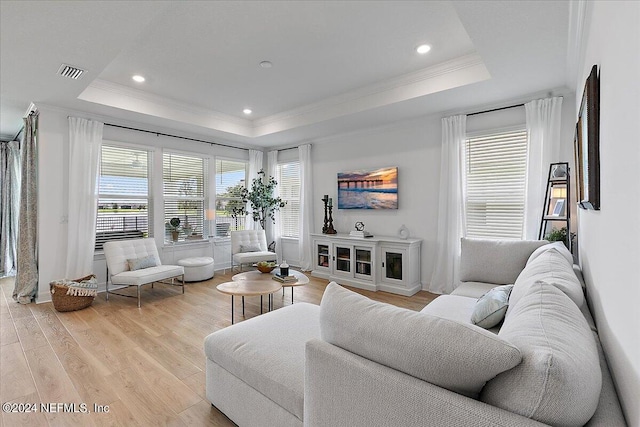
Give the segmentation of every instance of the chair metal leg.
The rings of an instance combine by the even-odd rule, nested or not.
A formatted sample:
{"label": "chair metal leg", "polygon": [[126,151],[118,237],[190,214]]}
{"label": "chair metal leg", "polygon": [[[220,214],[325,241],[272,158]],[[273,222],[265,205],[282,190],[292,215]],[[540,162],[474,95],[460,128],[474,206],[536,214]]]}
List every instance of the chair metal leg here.
{"label": "chair metal leg", "polygon": [[244,318],[245,315],[245,311],[244,296],[242,296],[242,314]]}
{"label": "chair metal leg", "polygon": [[137,286],[137,292],[138,308],[142,307],[141,306],[140,295],[140,286]]}
{"label": "chair metal leg", "polygon": [[184,279],[184,273],[182,276],[182,281],[181,279],[182,285],[182,294],[184,294],[185,293],[184,282],[185,284]]}
{"label": "chair metal leg", "polygon": [[295,287],[291,286],[291,292],[292,290],[291,295],[292,293],[291,298],[291,302],[293,305],[293,296],[294,288]]}

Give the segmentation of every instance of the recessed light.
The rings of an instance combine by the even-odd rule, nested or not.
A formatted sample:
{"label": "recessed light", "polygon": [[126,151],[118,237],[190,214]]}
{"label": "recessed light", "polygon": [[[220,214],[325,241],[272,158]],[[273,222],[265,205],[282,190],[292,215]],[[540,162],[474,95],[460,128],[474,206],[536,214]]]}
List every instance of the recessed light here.
{"label": "recessed light", "polygon": [[243,111],[244,114],[246,115],[250,115],[252,112],[252,110],[247,108],[246,107]]}
{"label": "recessed light", "polygon": [[133,80],[139,83],[141,83],[145,81],[145,78],[143,76],[139,75],[136,75],[132,76],[132,78]]}
{"label": "recessed light", "polygon": [[260,61],[260,66],[263,68],[270,68],[274,65],[269,61],[262,61],[261,63]]}
{"label": "recessed light", "polygon": [[423,44],[424,45],[419,45],[416,49],[417,53],[421,54],[425,54],[431,50],[431,48],[429,45]]}

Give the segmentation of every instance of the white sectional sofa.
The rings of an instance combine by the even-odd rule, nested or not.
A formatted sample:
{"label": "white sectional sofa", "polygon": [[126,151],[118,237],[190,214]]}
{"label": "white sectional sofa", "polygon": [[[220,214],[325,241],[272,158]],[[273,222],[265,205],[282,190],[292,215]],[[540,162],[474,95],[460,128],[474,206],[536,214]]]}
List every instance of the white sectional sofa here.
{"label": "white sectional sofa", "polygon": [[[215,332],[205,339],[207,398],[239,426],[523,426],[548,425],[567,426],[625,426],[625,421],[580,281],[572,267],[569,253],[545,242],[462,240],[461,285],[450,295],[440,296],[418,313],[374,301],[332,283],[327,288],[320,306],[298,303]],[[503,323],[489,330],[473,325],[470,320],[480,297],[495,286],[514,283]]]}

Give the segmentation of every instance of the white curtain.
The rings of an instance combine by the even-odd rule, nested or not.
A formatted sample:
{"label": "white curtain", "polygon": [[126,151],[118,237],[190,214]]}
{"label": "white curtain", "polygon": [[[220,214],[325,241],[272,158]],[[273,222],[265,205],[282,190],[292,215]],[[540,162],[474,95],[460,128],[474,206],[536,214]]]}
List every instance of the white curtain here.
{"label": "white curtain", "polygon": [[300,177],[300,205],[299,222],[300,226],[299,241],[300,266],[303,271],[308,271],[313,268],[312,247],[310,234],[312,230],[314,217],[313,214],[313,186],[312,177],[311,148],[311,144],[306,144],[299,147]]}
{"label": "white curtain", "polygon": [[[282,256],[281,235],[280,230],[281,212],[279,210],[275,212],[275,223],[271,221],[267,221],[267,239],[268,243],[275,242],[277,258],[279,262],[283,259]],[[267,174],[268,176],[277,177],[277,166],[278,150],[268,151],[267,156],[268,165]],[[273,198],[279,197],[279,186],[276,186],[273,194]]]}
{"label": "white curtain", "polygon": [[[249,149],[249,163],[247,189],[251,190],[253,180],[259,177],[258,172],[263,169],[263,156],[264,156],[262,151],[254,150]],[[250,230],[257,230],[261,229],[259,222],[254,221],[252,216],[252,212],[249,202],[247,205],[247,214],[245,222],[245,229]]]}
{"label": "white curtain", "polygon": [[429,287],[429,291],[440,294],[449,293],[455,289],[459,283],[460,245],[460,240],[466,233],[465,229],[466,219],[465,192],[465,166],[466,115],[459,115],[442,119],[442,136],[440,186],[438,221],[437,250],[434,269]]}
{"label": "white curtain", "polygon": [[95,242],[98,188],[98,167],[100,159],[103,129],[103,123],[69,116],[69,176],[67,260],[65,274],[65,278],[72,279],[88,275],[93,272],[93,258]]}
{"label": "white curtain", "polygon": [[559,161],[560,153],[560,135],[562,100],[561,96],[531,101],[525,104],[527,129],[529,133],[529,144],[527,164],[523,238],[529,240],[537,240],[543,209],[546,188],[546,184],[550,163]]}
{"label": "white curtain", "polygon": [[19,227],[18,221],[20,205],[20,141],[0,142],[0,255],[0,277],[4,275],[15,275],[15,271],[17,266],[17,235]]}

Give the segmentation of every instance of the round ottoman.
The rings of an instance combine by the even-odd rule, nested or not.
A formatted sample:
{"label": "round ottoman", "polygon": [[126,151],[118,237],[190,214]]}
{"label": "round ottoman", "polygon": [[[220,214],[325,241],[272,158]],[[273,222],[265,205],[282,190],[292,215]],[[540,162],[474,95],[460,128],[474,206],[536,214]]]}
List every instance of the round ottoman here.
{"label": "round ottoman", "polygon": [[191,258],[180,259],[177,264],[184,267],[184,280],[187,282],[200,281],[207,280],[214,277],[214,260],[210,257],[195,257]]}

